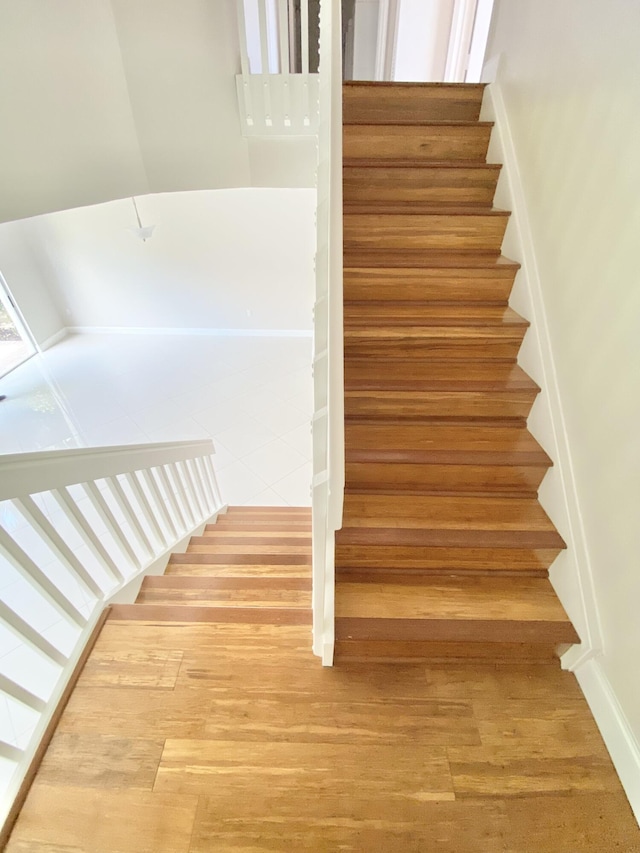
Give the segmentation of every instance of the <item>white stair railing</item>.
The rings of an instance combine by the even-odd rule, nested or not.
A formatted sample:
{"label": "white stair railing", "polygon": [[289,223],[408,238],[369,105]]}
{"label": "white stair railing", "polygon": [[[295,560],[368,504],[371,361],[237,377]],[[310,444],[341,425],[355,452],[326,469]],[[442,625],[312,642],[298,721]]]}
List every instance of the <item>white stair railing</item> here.
{"label": "white stair railing", "polygon": [[297,136],[316,135],[318,126],[318,74],[314,73],[310,40],[310,2],[314,10],[318,5],[313,0],[236,0],[240,48],[241,74],[235,76],[242,132],[246,136]]}
{"label": "white stair railing", "polygon": [[341,527],[344,489],[344,392],[343,367],[342,227],[342,113],[341,24],[339,11],[330,0],[322,0],[320,16],[320,108],[318,181],[316,280],[316,299],[314,315],[314,397],[313,444],[312,524],[314,652],[321,656],[325,665],[332,665],[334,645],[334,591],[335,581],[334,558],[335,531]]}
{"label": "white stair railing", "polygon": [[209,440],[52,451],[0,456],[0,828],[5,820],[62,694],[106,605],[114,601],[133,601],[145,573],[162,574],[171,552],[184,550],[189,538],[224,508],[212,464],[213,443]]}

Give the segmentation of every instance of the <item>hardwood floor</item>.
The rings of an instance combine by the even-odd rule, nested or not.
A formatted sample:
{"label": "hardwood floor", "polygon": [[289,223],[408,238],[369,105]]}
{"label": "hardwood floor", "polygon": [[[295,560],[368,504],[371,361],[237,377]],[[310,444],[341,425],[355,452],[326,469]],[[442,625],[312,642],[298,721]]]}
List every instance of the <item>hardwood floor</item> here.
{"label": "hardwood floor", "polygon": [[[268,557],[268,568],[250,573],[248,564],[210,564],[181,562],[208,554],[190,549],[172,559],[170,575],[146,578],[137,605],[113,607],[64,712],[6,848],[9,853],[283,853],[300,850],[390,853],[591,853],[640,851],[640,834],[593,720],[573,676],[548,665],[482,663],[465,664],[350,662],[325,670],[310,652],[310,566],[299,563],[294,575],[285,555]],[[271,531],[291,542],[296,562],[302,546],[309,553],[308,513],[233,509],[202,537],[223,543],[231,535],[250,539]],[[438,592],[460,616],[466,605],[450,590]],[[399,590],[409,617],[417,606],[407,587]],[[549,599],[549,617],[557,605]]]}

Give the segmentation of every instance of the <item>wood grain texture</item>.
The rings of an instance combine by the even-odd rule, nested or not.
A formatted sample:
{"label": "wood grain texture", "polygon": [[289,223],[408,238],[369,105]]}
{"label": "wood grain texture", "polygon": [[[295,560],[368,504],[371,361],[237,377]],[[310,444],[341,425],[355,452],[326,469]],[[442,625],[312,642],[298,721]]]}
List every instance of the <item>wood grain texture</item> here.
{"label": "wood grain texture", "polygon": [[[336,534],[336,598],[338,654],[385,659],[401,660],[430,655],[462,657],[465,644],[474,659],[547,659],[555,644],[576,642],[578,638],[544,575],[565,544],[535,496],[551,461],[526,432],[525,420],[540,389],[515,365],[528,323],[506,306],[518,265],[500,254],[509,213],[490,207],[500,169],[485,162],[488,125],[474,119],[458,122],[467,90],[421,86],[368,85],[344,87],[343,162],[345,422],[345,502],[343,526]],[[463,618],[453,601],[469,606]],[[420,109],[423,102],[430,103],[434,113]],[[546,618],[554,607],[558,618]]]}
{"label": "wood grain texture", "polygon": [[343,123],[372,123],[378,120],[385,122],[394,121],[405,122],[435,120],[447,120],[478,121],[485,86],[481,84],[450,85],[444,84],[417,85],[408,83],[400,84],[377,84],[373,86],[366,82],[346,82],[343,87]]}
{"label": "wood grain texture", "polygon": [[460,163],[453,165],[447,163],[408,165],[402,162],[378,160],[364,161],[353,161],[355,165],[345,164],[343,172],[343,195],[350,203],[376,205],[380,203],[418,202],[430,204],[439,203],[491,206],[500,170],[500,165],[482,163],[470,165]]}
{"label": "wood grain texture", "polygon": [[395,159],[418,160],[427,162],[449,160],[478,162],[485,160],[491,129],[491,123],[459,122],[455,123],[436,123],[413,126],[408,125],[354,124],[345,126],[343,130],[343,156],[351,160],[362,158],[369,160],[379,158],[384,160]]}
{"label": "wood grain texture", "polygon": [[[371,658],[326,670],[310,655],[308,629],[299,626],[191,624],[187,625],[108,622],[97,645],[103,660],[111,652],[122,676],[101,687],[79,681],[7,847],[8,853],[156,853],[306,850],[383,851],[494,853],[499,850],[556,853],[640,850],[640,836],[599,735],[573,675],[543,664],[488,664],[479,659],[470,664],[379,664]],[[180,653],[183,663],[174,690],[128,686],[126,651],[138,659],[150,653]]]}
{"label": "wood grain texture", "polygon": [[484,267],[468,268],[414,268],[392,267],[344,267],[344,291],[345,307],[350,302],[363,302],[369,299],[379,302],[393,302],[399,299],[410,301],[455,302],[463,305],[496,303],[506,305],[518,267],[485,263]]}
{"label": "wood grain texture", "polygon": [[440,212],[405,214],[393,212],[379,213],[351,212],[347,210],[343,217],[343,238],[346,249],[365,250],[370,247],[382,249],[402,250],[406,248],[446,250],[477,251],[499,254],[509,216],[507,212],[481,213],[477,212],[457,213]]}

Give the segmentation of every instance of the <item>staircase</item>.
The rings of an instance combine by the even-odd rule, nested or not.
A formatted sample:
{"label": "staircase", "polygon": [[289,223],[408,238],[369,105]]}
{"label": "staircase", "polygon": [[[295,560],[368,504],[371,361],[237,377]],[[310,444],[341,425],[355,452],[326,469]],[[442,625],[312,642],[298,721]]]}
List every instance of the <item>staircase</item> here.
{"label": "staircase", "polygon": [[303,625],[311,623],[311,585],[310,510],[305,508],[253,507],[236,507],[219,516],[215,524],[207,525],[202,536],[193,536],[185,553],[172,555],[164,575],[145,577],[134,605],[112,605],[109,619],[163,622],[229,622]]}
{"label": "staircase", "polygon": [[343,527],[336,538],[336,659],[414,660],[422,658],[553,661],[559,646],[580,641],[548,581],[548,568],[565,544],[537,501],[537,489],[552,461],[527,430],[526,420],[539,388],[515,363],[528,323],[507,305],[518,264],[500,255],[509,213],[491,206],[501,166],[485,162],[492,124],[479,120],[483,85],[346,83],[343,90],[343,165],[346,490]]}

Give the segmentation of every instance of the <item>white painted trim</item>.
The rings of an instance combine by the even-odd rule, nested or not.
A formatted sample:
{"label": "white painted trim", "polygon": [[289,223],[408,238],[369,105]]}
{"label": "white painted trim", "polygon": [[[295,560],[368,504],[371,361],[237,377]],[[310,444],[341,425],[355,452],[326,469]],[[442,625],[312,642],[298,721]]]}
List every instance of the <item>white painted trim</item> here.
{"label": "white painted trim", "polygon": [[603,670],[599,659],[593,659],[581,666],[575,673],[604,740],[637,821],[640,823],[640,746],[607,678]]}
{"label": "white painted trim", "polygon": [[70,330],[64,327],[57,332],[47,338],[38,345],[38,350],[42,352],[50,348],[67,337]]}
{"label": "white painted trim", "polygon": [[387,59],[388,39],[390,12],[390,0],[379,0],[378,9],[378,21],[374,79],[382,82],[385,78],[385,70],[387,66]]}
{"label": "white painted trim", "polygon": [[476,7],[476,0],[455,0],[454,5],[447,55],[443,80],[447,82],[461,82],[465,81],[467,62],[470,50],[474,24]]}
{"label": "white painted trim", "polygon": [[480,82],[482,76],[483,64],[487,46],[493,11],[494,0],[477,0],[475,19],[469,52],[465,82],[472,83]]}
{"label": "white painted trim", "polygon": [[314,335],[311,329],[305,330],[237,329],[194,328],[158,327],[81,326],[70,326],[65,330],[72,334],[119,334],[197,336],[228,337],[279,337],[310,338]]}
{"label": "white painted trim", "polygon": [[[571,649],[563,658],[563,666],[575,667],[576,661],[587,660],[593,655],[604,651],[604,643],[585,528],[581,511],[558,382],[532,233],[518,161],[499,78],[499,56],[485,66],[484,79],[493,77],[494,81],[487,88],[481,117],[495,121],[494,137],[499,149],[498,158],[503,164],[503,180],[507,181],[512,221],[516,231],[521,256],[513,259],[520,261],[531,312],[531,329],[535,342],[535,355],[540,375],[535,377],[541,386],[545,401],[548,431],[552,445],[547,448],[554,462],[566,518],[566,528],[562,531],[567,541],[569,560],[564,564],[563,571],[573,571],[580,597],[582,645],[577,649]],[[552,571],[551,580],[557,588]]]}

